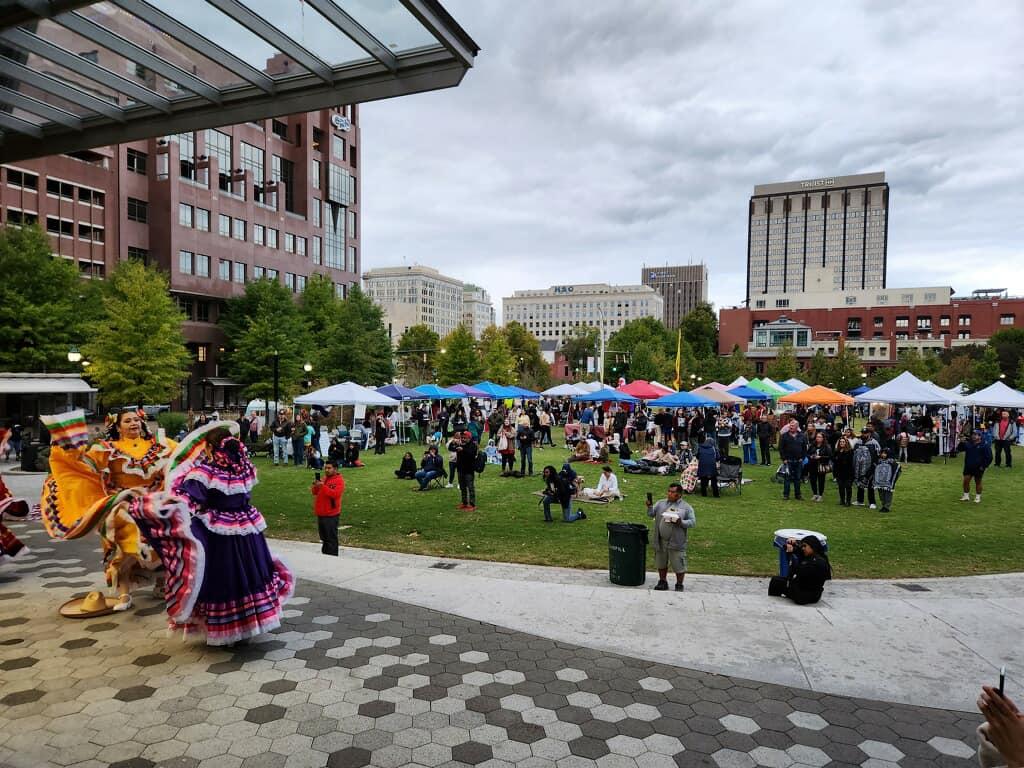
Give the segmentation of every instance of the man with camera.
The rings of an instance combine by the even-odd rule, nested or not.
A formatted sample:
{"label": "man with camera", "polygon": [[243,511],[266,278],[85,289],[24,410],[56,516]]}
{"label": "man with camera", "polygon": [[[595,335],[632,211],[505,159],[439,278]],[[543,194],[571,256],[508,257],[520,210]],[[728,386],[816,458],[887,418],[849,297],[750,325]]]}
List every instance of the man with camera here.
{"label": "man with camera", "polygon": [[338,556],[339,550],[338,533],[341,502],[345,487],[344,479],[338,472],[336,460],[328,459],[324,464],[324,477],[322,481],[319,472],[315,473],[315,479],[310,492],[315,497],[314,506],[314,513],[317,517],[319,536],[322,542],[322,553],[326,555]]}
{"label": "man with camera", "polygon": [[469,431],[464,431],[454,449],[456,456],[456,464],[462,501],[458,509],[472,511],[476,510],[475,478],[478,447]]}
{"label": "man with camera", "polygon": [[647,516],[655,519],[653,544],[655,553],[655,565],[658,571],[659,580],[653,590],[664,591],[669,589],[667,578],[668,569],[671,565],[676,577],[675,591],[680,592],[684,591],[684,580],[687,567],[687,554],[688,530],[696,525],[695,513],[692,507],[682,499],[683,490],[680,483],[671,483],[668,488],[666,498],[653,505],[651,494],[647,494]]}

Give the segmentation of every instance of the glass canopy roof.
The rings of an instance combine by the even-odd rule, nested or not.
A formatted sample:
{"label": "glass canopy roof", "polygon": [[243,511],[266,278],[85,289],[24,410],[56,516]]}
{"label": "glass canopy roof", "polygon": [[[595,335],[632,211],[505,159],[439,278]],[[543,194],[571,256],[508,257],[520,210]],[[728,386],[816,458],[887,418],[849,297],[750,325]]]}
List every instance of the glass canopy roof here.
{"label": "glass canopy roof", "polygon": [[21,0],[0,3],[0,163],[109,144],[456,86],[471,66],[480,48],[436,0],[110,0],[102,3],[71,0]]}

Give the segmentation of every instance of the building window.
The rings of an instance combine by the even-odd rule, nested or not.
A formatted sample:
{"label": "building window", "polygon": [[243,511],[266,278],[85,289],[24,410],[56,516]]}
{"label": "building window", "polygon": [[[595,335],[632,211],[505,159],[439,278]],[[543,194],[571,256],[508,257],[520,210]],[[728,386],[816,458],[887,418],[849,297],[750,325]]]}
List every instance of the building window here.
{"label": "building window", "polygon": [[880,316],[875,316],[873,319],[873,323],[875,328],[880,328],[884,326],[884,317]]}
{"label": "building window", "polygon": [[776,299],[775,304],[776,308],[785,308],[789,306],[789,299]]}
{"label": "building window", "polygon": [[178,142],[179,150],[179,155],[180,177],[192,180],[196,180],[196,167],[195,134],[190,132],[178,134],[170,138]]}
{"label": "building window", "polygon": [[969,327],[971,324],[971,315],[961,315],[958,319],[958,323],[960,327]]}
{"label": "building window", "polygon": [[348,235],[350,239],[358,239],[357,228],[357,217],[355,212],[348,208],[347,213],[347,219]]}
{"label": "building window", "polygon": [[222,259],[219,262],[219,278],[224,281],[231,281],[231,264],[230,260]]}
{"label": "building window", "polygon": [[914,293],[902,293],[901,296],[901,303],[905,305],[909,305],[913,304],[914,300]]}
{"label": "building window", "polygon": [[291,233],[286,232],[284,236],[284,251],[287,253],[295,253],[295,235]]}
{"label": "building window", "polygon": [[895,322],[895,326],[898,328],[909,328],[909,317],[896,317]]}
{"label": "building window", "polygon": [[941,315],[939,323],[940,327],[949,327],[950,323],[950,315]]}
{"label": "building window", "polygon": [[184,296],[175,296],[175,302],[182,313],[185,317],[185,319],[191,321],[194,315],[193,312],[194,307],[192,299]]}
{"label": "building window", "polygon": [[1013,326],[1015,323],[1015,314],[1000,314],[999,324],[1005,326]]}
{"label": "building window", "polygon": [[278,270],[269,268],[266,271],[267,278],[274,281],[278,281]]}
{"label": "building window", "polygon": [[932,325],[930,316],[917,316],[917,326],[918,330],[926,330],[930,331]]}
{"label": "building window", "polygon": [[73,234],[74,222],[70,220],[66,220],[51,216],[47,216],[46,221],[46,229],[48,233],[62,236],[71,237]]}
{"label": "building window", "polygon": [[144,223],[148,223],[148,202],[129,197],[127,199],[127,216],[129,220]]}
{"label": "building window", "polygon": [[27,172],[11,169],[7,169],[7,183],[11,186],[33,190],[38,190],[38,175]]}
{"label": "building window", "polygon": [[934,292],[926,292],[924,295],[924,301],[928,302],[929,301],[936,301],[938,295]]}
{"label": "building window", "polygon": [[194,263],[195,267],[195,275],[201,277],[210,278],[210,258],[208,255],[196,254]]}
{"label": "building window", "polygon": [[305,257],[307,252],[307,239],[303,237],[299,237],[297,236],[295,241],[296,249],[296,254],[300,256]]}
{"label": "building window", "polygon": [[230,237],[231,233],[231,217],[224,214],[219,214],[218,219],[218,231],[221,236]]}
{"label": "building window", "polygon": [[358,272],[357,259],[357,250],[355,246],[348,246],[347,253],[347,270],[353,272]]}
{"label": "building window", "polygon": [[321,161],[315,159],[311,161],[311,173],[312,187],[315,189],[321,189],[321,180],[322,166]]}
{"label": "building window", "polygon": [[328,167],[328,199],[341,206],[347,206],[354,202],[354,177],[345,169],[332,163]]}
{"label": "building window", "polygon": [[208,358],[208,345],[204,344],[197,344],[196,347],[197,358],[197,362],[206,362]]}
{"label": "building window", "polygon": [[127,169],[129,171],[143,175],[147,174],[148,154],[135,149],[129,148],[126,155]]}
{"label": "building window", "polygon": [[179,253],[179,271],[183,274],[194,275],[194,255],[192,252],[181,250]]}
{"label": "building window", "polygon": [[256,265],[253,269],[253,280],[259,280],[264,279],[265,275],[265,268],[261,266]]}
{"label": "building window", "polygon": [[272,158],[272,180],[279,182],[278,189],[284,186],[284,196],[285,210],[291,212],[295,212],[294,201],[294,189],[295,185],[294,180],[295,175],[294,170],[294,162],[275,155]]}
{"label": "building window", "polygon": [[134,260],[148,266],[149,262],[149,251],[143,248],[132,246],[127,247],[127,255],[129,260]]}
{"label": "building window", "polygon": [[179,224],[184,227],[192,228],[194,225],[194,207],[184,203],[179,203]]}
{"label": "building window", "polygon": [[331,144],[332,150],[331,154],[333,158],[343,161],[345,160],[345,141],[342,137],[332,134],[332,140]]}
{"label": "building window", "polygon": [[277,249],[279,241],[278,239],[279,231],[273,228],[268,228],[266,231],[266,246],[269,248]]}
{"label": "building window", "polygon": [[232,220],[232,237],[235,239],[244,241],[246,238],[246,221],[241,219],[236,218]]}
{"label": "building window", "polygon": [[845,302],[847,306],[851,306],[856,305],[857,301],[857,296],[845,296]]}
{"label": "building window", "polygon": [[766,305],[766,301],[763,299],[759,299],[755,301],[755,308],[758,309],[764,309]]}
{"label": "building window", "polygon": [[250,179],[253,185],[253,199],[257,202],[264,202],[265,191],[263,185],[266,178],[264,170],[265,166],[265,153],[263,149],[244,142],[240,142],[240,150],[241,156],[240,165],[243,171],[248,170],[250,174]]}
{"label": "building window", "polygon": [[102,244],[105,240],[105,229],[101,226],[93,226],[79,222],[78,225],[78,235],[79,239]]}
{"label": "building window", "polygon": [[246,264],[239,262],[234,262],[234,282],[239,283],[246,283]]}
{"label": "building window", "polygon": [[231,176],[233,171],[232,152],[232,140],[231,136],[220,131],[207,129],[205,134],[206,154],[211,158],[217,158],[219,188],[223,191],[231,191]]}
{"label": "building window", "polygon": [[210,232],[210,212],[209,210],[197,207],[195,210],[195,229],[202,231]]}
{"label": "building window", "polygon": [[880,305],[884,305],[888,304],[889,298],[888,294],[877,294],[876,297],[876,303]]}
{"label": "building window", "polygon": [[105,193],[93,190],[86,188],[79,188],[79,202],[101,208],[105,206]]}
{"label": "building window", "polygon": [[296,275],[296,292],[301,293],[305,291],[307,282],[307,277],[303,275]]}
{"label": "building window", "polygon": [[74,198],[74,185],[49,178],[47,180],[47,195],[62,197],[73,200]]}
{"label": "building window", "polygon": [[253,243],[257,245],[265,245],[265,227],[262,225],[254,224],[253,229]]}
{"label": "building window", "polygon": [[315,227],[322,227],[322,204],[320,199],[314,198],[311,203],[312,222]]}
{"label": "building window", "polygon": [[312,241],[312,260],[315,265],[322,265],[322,238],[318,236],[313,236]]}
{"label": "building window", "polygon": [[957,339],[970,339],[971,335],[970,331],[959,331],[957,335]]}
{"label": "building window", "polygon": [[288,125],[282,121],[273,118],[271,127],[274,134],[281,139],[285,141],[289,141],[288,136]]}
{"label": "building window", "polygon": [[285,287],[295,292],[295,274],[286,272],[284,277],[284,281]]}

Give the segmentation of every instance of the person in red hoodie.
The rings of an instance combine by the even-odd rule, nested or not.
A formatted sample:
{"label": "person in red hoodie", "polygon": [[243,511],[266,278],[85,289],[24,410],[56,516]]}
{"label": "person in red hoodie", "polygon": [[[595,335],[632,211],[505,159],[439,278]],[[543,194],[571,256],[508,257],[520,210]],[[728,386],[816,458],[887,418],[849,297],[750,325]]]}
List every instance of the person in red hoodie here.
{"label": "person in red hoodie", "polygon": [[326,555],[338,556],[338,531],[342,497],[345,489],[344,479],[338,472],[337,464],[332,460],[327,460],[324,465],[324,479],[315,481],[311,489],[314,498],[314,513],[317,517],[319,536],[322,542],[322,553]]}

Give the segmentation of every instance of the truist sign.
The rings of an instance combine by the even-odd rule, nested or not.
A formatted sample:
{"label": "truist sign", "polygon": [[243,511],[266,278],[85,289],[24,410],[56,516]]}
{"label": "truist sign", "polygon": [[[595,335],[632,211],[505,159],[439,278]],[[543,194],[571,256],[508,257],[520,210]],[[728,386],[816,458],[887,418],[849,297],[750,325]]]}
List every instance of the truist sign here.
{"label": "truist sign", "polygon": [[812,188],[828,186],[833,186],[835,183],[835,177],[830,178],[825,178],[805,181],[801,182],[801,187],[806,188]]}
{"label": "truist sign", "polygon": [[331,124],[336,130],[347,131],[351,128],[351,119],[341,114],[333,113],[330,119]]}

